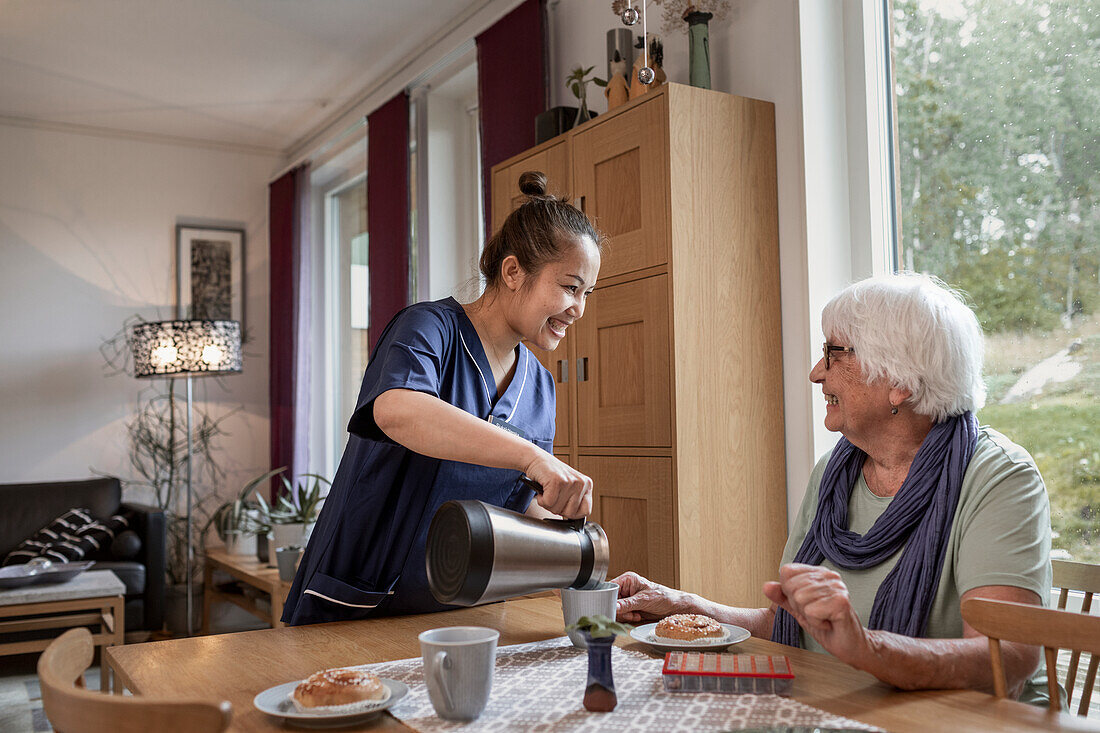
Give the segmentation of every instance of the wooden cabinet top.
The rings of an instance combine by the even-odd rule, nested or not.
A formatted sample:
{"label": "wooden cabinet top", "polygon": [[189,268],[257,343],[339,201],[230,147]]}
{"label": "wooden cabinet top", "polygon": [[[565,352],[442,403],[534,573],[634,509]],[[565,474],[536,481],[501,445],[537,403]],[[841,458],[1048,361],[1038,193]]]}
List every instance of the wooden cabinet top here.
{"label": "wooden cabinet top", "polygon": [[[492,166],[493,172],[500,168],[505,168],[535,153],[542,151],[570,138],[576,134],[605,123],[626,111],[643,104],[671,98],[669,103],[677,104],[693,96],[706,95],[737,96],[718,91],[701,89],[681,84],[667,83],[610,111],[601,114],[586,123],[571,129]],[[771,102],[760,100],[751,100],[773,106]]]}

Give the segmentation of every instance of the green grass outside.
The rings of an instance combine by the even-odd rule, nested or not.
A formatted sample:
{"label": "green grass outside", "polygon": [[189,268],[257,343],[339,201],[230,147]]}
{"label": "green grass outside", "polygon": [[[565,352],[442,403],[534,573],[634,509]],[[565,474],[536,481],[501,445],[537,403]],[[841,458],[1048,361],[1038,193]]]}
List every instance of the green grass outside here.
{"label": "green grass outside", "polygon": [[1051,504],[1051,520],[1054,533],[1053,548],[1067,551],[1073,560],[1100,564],[1100,405],[1082,407],[1075,404],[1051,404],[1035,405],[1024,403],[1008,405],[990,405],[979,412],[979,419],[1023,446],[1032,454],[1047,486]]}
{"label": "green grass outside", "polygon": [[[1058,332],[1018,336],[994,335],[987,338],[988,362],[995,371],[987,376],[990,403],[978,413],[979,422],[991,426],[1028,450],[1034,458],[1047,486],[1050,499],[1054,549],[1064,551],[1073,560],[1100,564],[1100,397],[1100,337],[1096,333],[1097,320],[1091,319],[1076,333]],[[1073,338],[1081,339],[1083,348],[1078,353],[1084,367],[1079,374],[1066,382],[1049,384],[1042,392],[1024,403],[996,404],[1025,370],[1012,361],[1026,355],[1026,361],[1033,364],[1067,346]]]}

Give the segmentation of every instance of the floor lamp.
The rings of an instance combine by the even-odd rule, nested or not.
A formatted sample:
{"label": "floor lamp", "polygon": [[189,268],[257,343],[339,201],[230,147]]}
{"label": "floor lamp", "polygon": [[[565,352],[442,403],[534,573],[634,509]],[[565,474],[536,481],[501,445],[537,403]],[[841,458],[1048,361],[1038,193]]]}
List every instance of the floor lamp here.
{"label": "floor lamp", "polygon": [[242,372],[241,329],[238,321],[204,320],[175,320],[143,323],[133,326],[130,336],[130,345],[133,357],[135,377],[142,378],[165,377],[186,377],[186,423],[187,445],[186,480],[186,624],[188,637],[193,635],[193,561],[194,553],[192,531],[192,437],[192,377]]}

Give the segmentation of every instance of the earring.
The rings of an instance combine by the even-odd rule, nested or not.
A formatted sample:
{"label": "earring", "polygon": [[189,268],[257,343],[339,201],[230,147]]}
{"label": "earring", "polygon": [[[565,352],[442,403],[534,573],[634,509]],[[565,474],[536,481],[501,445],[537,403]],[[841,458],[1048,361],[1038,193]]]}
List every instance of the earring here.
{"label": "earring", "polygon": [[893,415],[897,415],[899,410],[897,405],[892,405],[891,410],[891,414]]}

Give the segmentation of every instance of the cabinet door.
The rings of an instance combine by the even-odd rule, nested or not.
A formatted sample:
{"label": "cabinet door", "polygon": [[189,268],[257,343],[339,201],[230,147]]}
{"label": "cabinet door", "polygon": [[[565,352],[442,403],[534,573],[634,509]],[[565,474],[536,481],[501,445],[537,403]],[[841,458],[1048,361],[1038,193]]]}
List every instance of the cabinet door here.
{"label": "cabinet door", "polygon": [[663,95],[573,136],[573,154],[575,195],[583,198],[583,208],[611,241],[603,258],[600,275],[606,277],[668,262],[669,217],[666,105]]}
{"label": "cabinet door", "polygon": [[527,344],[536,358],[550,371],[554,378],[556,390],[556,423],[554,443],[555,448],[568,449],[572,444],[570,432],[572,405],[575,399],[573,391],[574,387],[572,329],[570,329],[555,351],[545,351],[532,344]]}
{"label": "cabinet door", "polygon": [[665,457],[621,457],[579,456],[577,469],[593,478],[594,485],[593,512],[589,519],[600,524],[607,534],[610,548],[608,575],[609,579],[629,570],[633,570],[654,581],[676,587],[678,579],[676,573],[676,544],[673,508],[672,473],[672,459]]}
{"label": "cabinet door", "polygon": [[589,301],[584,316],[574,324],[576,342],[578,442],[579,446],[671,446],[670,359],[668,296],[667,275],[661,275],[595,290]]}
{"label": "cabinet door", "polygon": [[509,214],[525,201],[525,195],[520,192],[518,184],[520,176],[527,171],[539,171],[545,174],[548,180],[548,192],[558,196],[570,195],[571,176],[570,171],[569,147],[567,141],[562,141],[494,172],[492,179],[492,231],[489,236],[498,231]]}

